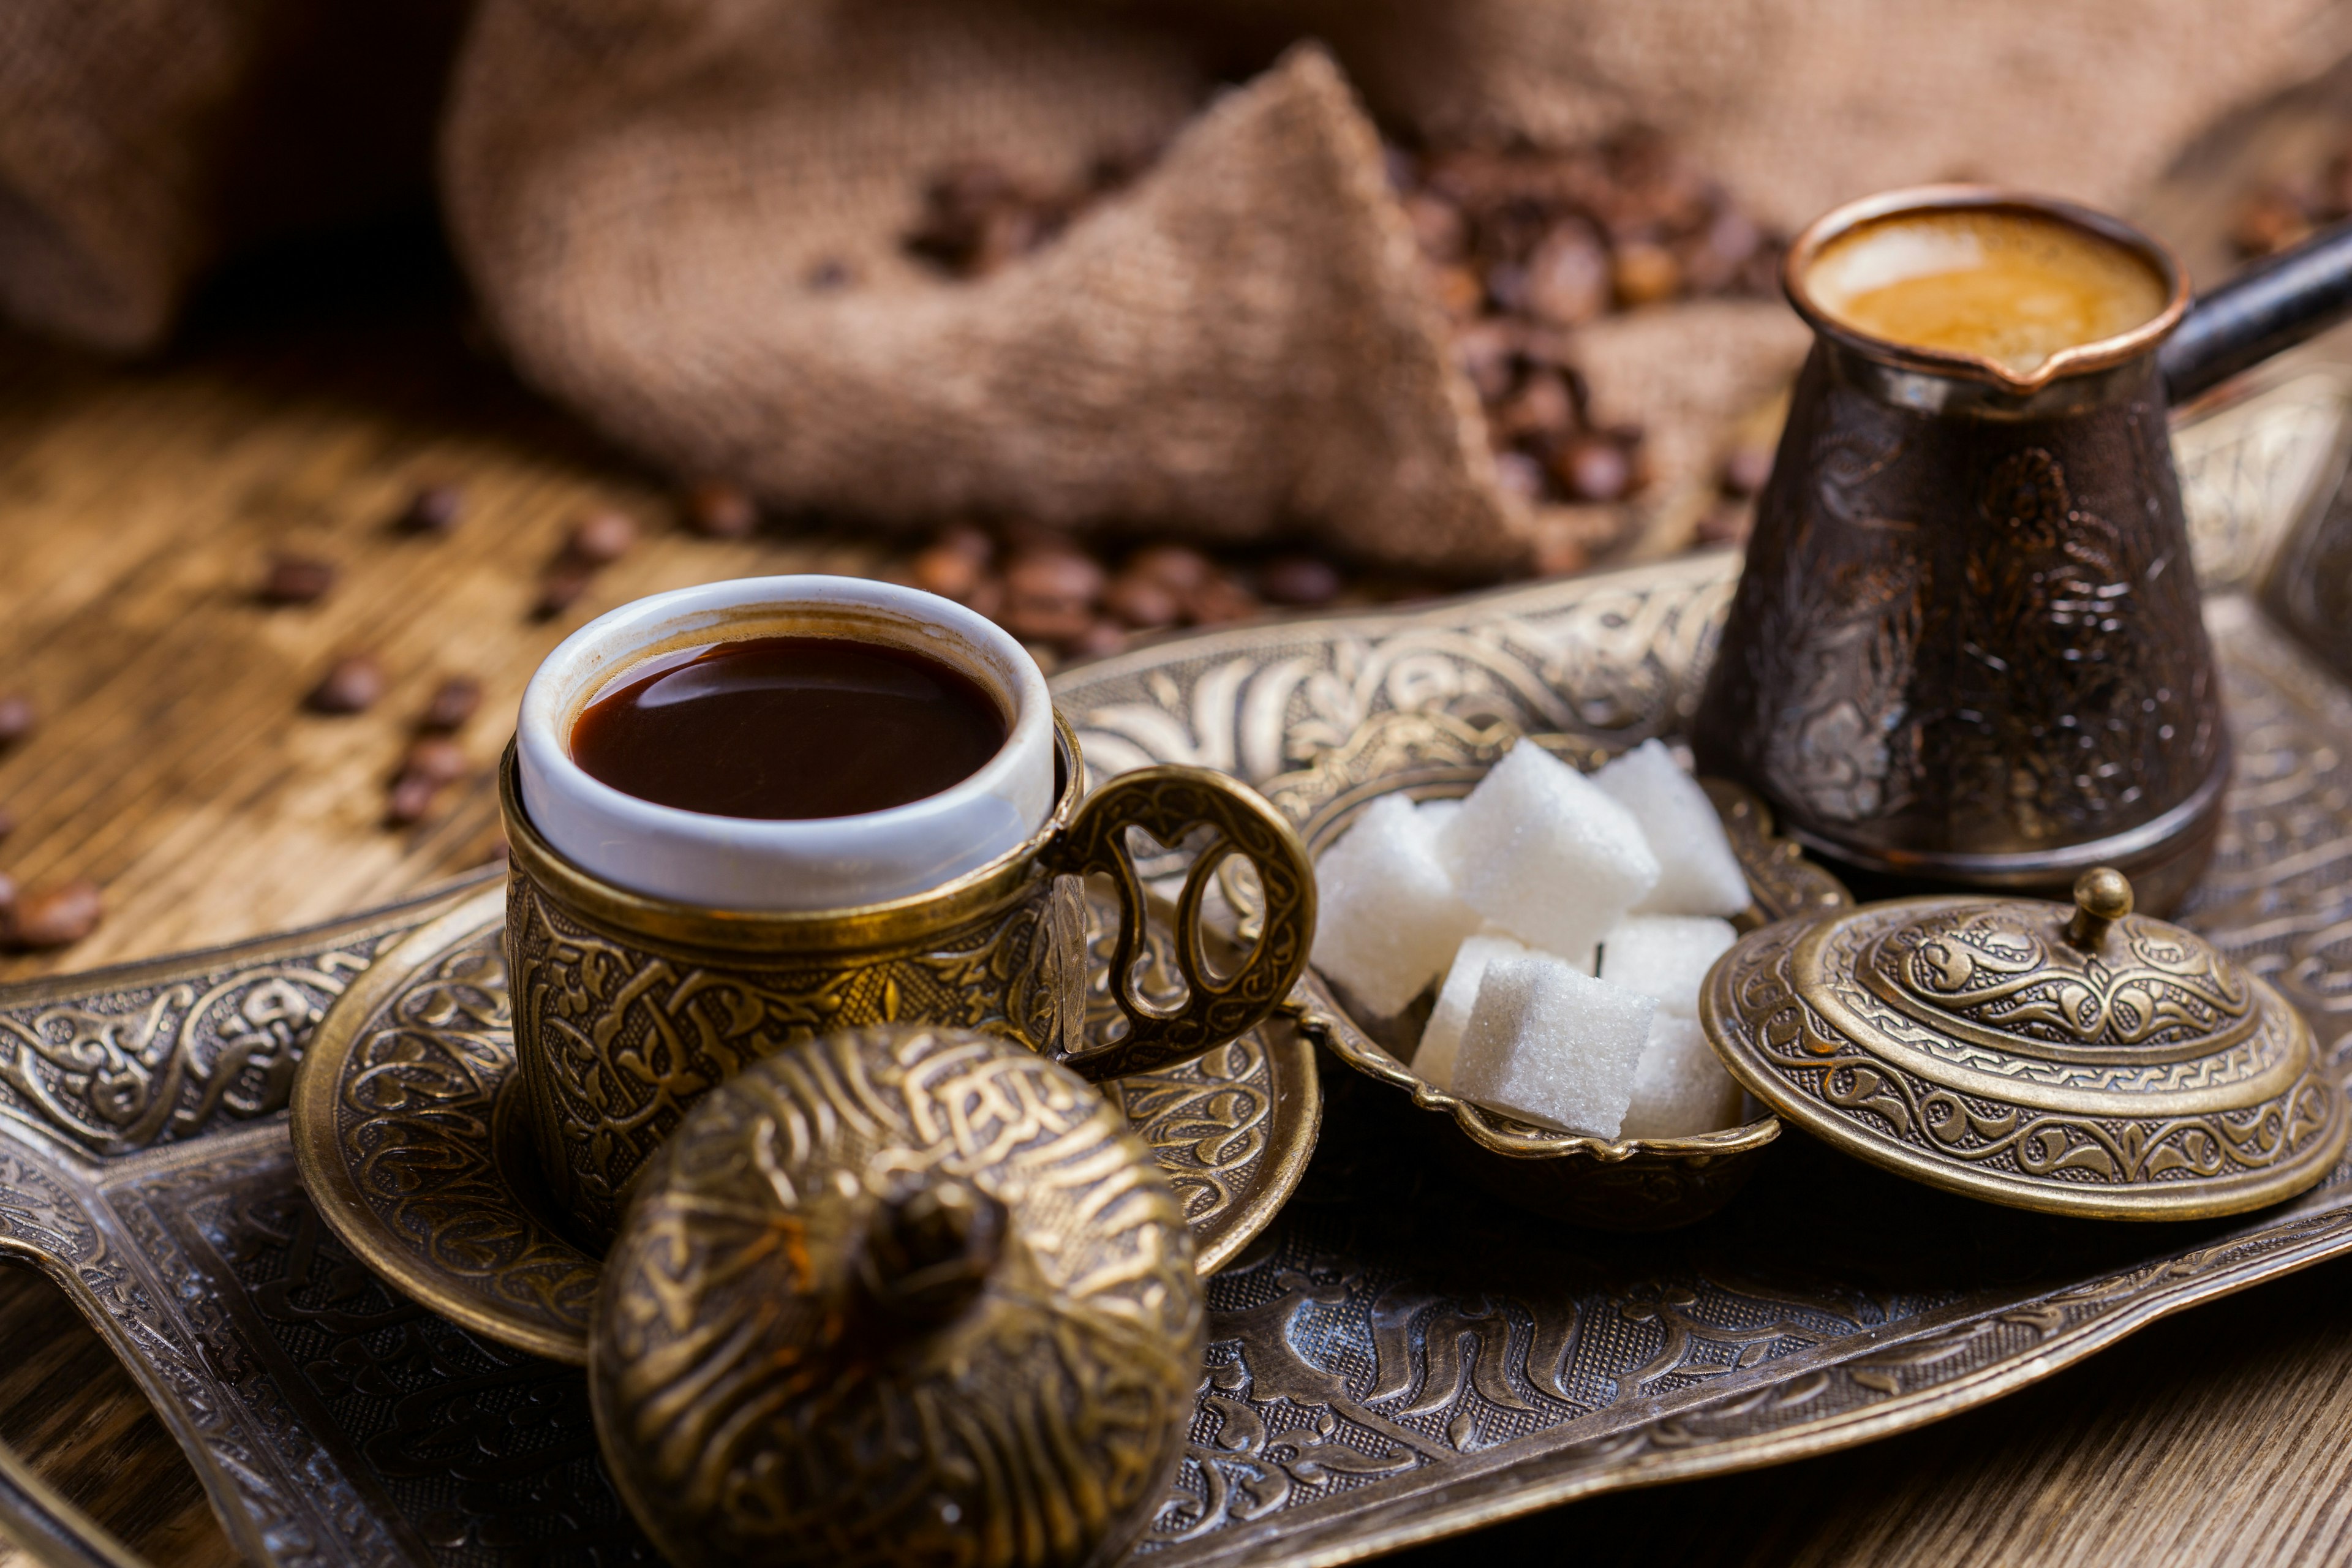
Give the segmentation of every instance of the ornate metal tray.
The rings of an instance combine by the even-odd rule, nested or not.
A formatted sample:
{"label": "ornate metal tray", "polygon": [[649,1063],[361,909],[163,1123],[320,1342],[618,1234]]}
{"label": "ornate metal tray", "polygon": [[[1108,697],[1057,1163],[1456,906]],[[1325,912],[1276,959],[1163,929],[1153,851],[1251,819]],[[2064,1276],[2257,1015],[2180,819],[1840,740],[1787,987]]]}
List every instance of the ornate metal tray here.
{"label": "ornate metal tray", "polygon": [[[1783,1136],[1723,1213],[1665,1236],[1604,1237],[1518,1215],[1463,1184],[1427,1140],[1460,1134],[1391,1089],[1333,1069],[1321,1147],[1290,1205],[1210,1283],[1211,1348],[1188,1459],[1139,1555],[1162,1564],[1336,1563],[1587,1493],[1793,1458],[1933,1420],[2037,1379],[2165,1313],[2352,1248],[2352,1165],[2293,1204],[2217,1223],[2118,1226],[1995,1209],[1908,1184]],[[255,1564],[587,1563],[648,1561],[596,1463],[580,1373],[481,1339],[392,1293],[331,1237],[295,1180],[282,1110],[293,1066],[326,1006],[373,957],[472,889],[437,900],[221,952],[36,984],[0,993],[0,1243],[58,1278],[123,1358],[189,1453],[239,1550]],[[1270,781],[1387,710],[1426,709],[1622,745],[1677,728],[1737,569],[1718,555],[1402,610],[1231,630],[1154,646],[1069,672],[1056,685],[1097,769],[1182,759]],[[2336,1072],[2351,1068],[2352,687],[2281,627],[2300,625],[2325,656],[2340,614],[2263,586],[2266,562],[2337,560],[2352,550],[2352,494],[2340,491],[2350,379],[2307,372],[2181,432],[2180,455],[2239,751],[2220,858],[2183,917],[2302,1007]],[[0,1458],[0,1521],[52,1562],[122,1563],[119,1549]]]}

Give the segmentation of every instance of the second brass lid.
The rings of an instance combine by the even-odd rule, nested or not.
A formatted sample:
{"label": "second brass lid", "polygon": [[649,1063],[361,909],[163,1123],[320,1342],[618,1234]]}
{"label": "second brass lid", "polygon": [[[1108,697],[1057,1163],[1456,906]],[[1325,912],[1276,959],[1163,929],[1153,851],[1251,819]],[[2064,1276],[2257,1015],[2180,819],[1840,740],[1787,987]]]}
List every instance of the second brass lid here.
{"label": "second brass lid", "polygon": [[1783,1117],[1846,1152],[1931,1184],[2017,1207],[2105,1218],[2190,1219],[2251,1209],[2302,1192],[2333,1167],[2347,1141],[2345,1097],[2317,1062],[2308,1025],[2273,988],[2185,929],[2131,911],[2131,889],[2121,874],[2101,868],[2080,879],[2074,907],[2032,899],[1945,896],[1894,900],[1752,931],[1713,967],[1701,999],[1701,1020],[1714,1048],[1742,1084]]}

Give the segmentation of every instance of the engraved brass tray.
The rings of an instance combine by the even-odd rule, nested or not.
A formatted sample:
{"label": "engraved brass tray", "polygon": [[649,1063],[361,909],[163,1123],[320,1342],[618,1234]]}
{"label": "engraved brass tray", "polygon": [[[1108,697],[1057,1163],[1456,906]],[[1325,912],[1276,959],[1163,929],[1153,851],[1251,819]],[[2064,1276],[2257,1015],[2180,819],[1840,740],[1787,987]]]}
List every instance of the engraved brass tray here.
{"label": "engraved brass tray", "polygon": [[[503,942],[506,892],[493,886],[423,926],[373,963],[324,1017],[298,1083],[293,1131],[302,1181],[338,1238],[398,1289],[472,1331],[511,1348],[583,1366],[601,1261],[544,1217],[551,1206],[534,1183],[520,1109]],[[1202,1273],[1223,1267],[1265,1227],[1297,1185],[1314,1147],[1321,1102],[1315,1054],[1300,1030],[1280,1017],[1193,1061],[1116,1080],[1127,1115],[1185,1202]],[[1097,1036],[1119,1013],[1108,992],[1108,965],[1118,927],[1117,900],[1103,892],[1088,900],[1089,1029]],[[1140,986],[1149,1000],[1168,1001],[1181,984],[1163,914],[1147,935]]]}
{"label": "engraved brass tray", "polygon": [[[1784,1134],[1720,1214],[1664,1236],[1582,1233],[1490,1203],[1427,1152],[1419,1126],[1458,1138],[1449,1122],[1353,1071],[1328,1071],[1322,1142],[1296,1195],[1261,1236],[1208,1282],[1211,1344],[1187,1460],[1137,1558],[1162,1564],[1331,1564],[1585,1494],[1805,1456],[1939,1418],[2040,1378],[2164,1314],[2352,1248],[2352,1165],[2291,1204],[2224,1221],[2127,1226],[2006,1210],[1921,1188]],[[237,1548],[256,1567],[433,1562],[470,1567],[650,1562],[597,1465],[580,1373],[472,1334],[391,1292],[333,1237],[297,1183],[283,1110],[294,1066],[327,1007],[371,962],[470,890],[260,943],[0,991],[0,1244],[56,1278],[121,1356],[191,1457]],[[1180,638],[1067,672],[1055,685],[1098,770],[1181,759],[1271,782],[1387,710],[1428,710],[1618,747],[1675,730],[1685,718],[1737,567],[1717,555],[1377,614],[1349,614]],[[2275,985],[2306,1017],[2338,1079],[2352,1063],[2352,673],[2336,588],[2299,598],[2271,585],[2268,563],[2352,560],[2352,492],[2341,489],[2352,374],[2305,371],[2183,429],[2176,440],[2238,752],[2219,857],[2180,920]],[[0,1522],[51,1562],[114,1563],[110,1542],[0,1457]]]}

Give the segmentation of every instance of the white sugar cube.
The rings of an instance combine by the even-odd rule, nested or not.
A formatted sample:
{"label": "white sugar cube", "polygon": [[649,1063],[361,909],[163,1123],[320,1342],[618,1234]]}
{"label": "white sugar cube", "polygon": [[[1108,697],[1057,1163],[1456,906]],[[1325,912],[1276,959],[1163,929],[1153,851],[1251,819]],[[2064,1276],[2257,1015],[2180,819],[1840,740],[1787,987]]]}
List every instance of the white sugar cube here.
{"label": "white sugar cube", "polygon": [[1631,1100],[1622,1122],[1622,1136],[1645,1138],[1685,1137],[1738,1125],[1744,1118],[1743,1092],[1707,1044],[1696,1019],[1661,1013],[1652,1022],[1650,1037],[1641,1058]]}
{"label": "white sugar cube", "polygon": [[1617,919],[1651,890],[1660,872],[1634,816],[1574,768],[1522,741],[1480,782],[1437,841],[1464,902],[1533,947],[1562,955],[1586,953]]}
{"label": "white sugar cube", "polygon": [[1445,797],[1419,802],[1416,806],[1416,813],[1427,829],[1433,834],[1442,833],[1459,813],[1465,801],[1460,797]]}
{"label": "white sugar cube", "polygon": [[1657,998],[1661,1012],[1695,1017],[1702,982],[1715,961],[1735,942],[1738,934],[1728,921],[1709,917],[1635,915],[1619,921],[1601,939],[1599,975],[1605,981]]}
{"label": "white sugar cube", "polygon": [[1655,885],[1633,908],[1639,913],[1730,916],[1746,910],[1750,897],[1746,877],[1732,851],[1717,810],[1697,781],[1684,771],[1664,745],[1654,739],[1615,759],[1593,774],[1593,783],[1636,817],[1661,868]]}
{"label": "white sugar cube", "polygon": [[1353,998],[1381,1017],[1398,1014],[1449,964],[1461,941],[1477,929],[1481,919],[1456,896],[1430,835],[1410,799],[1401,794],[1382,796],[1362,813],[1341,840],[1320,857],[1317,867],[1318,919],[1312,957],[1318,969],[1348,989]]}
{"label": "white sugar cube", "polygon": [[1615,1138],[1631,1100],[1642,1054],[1648,1038],[1655,1005],[1653,999],[1581,973],[1567,960],[1538,952],[1526,957],[1501,956],[1489,960],[1454,1064],[1452,1092],[1524,1121],[1605,1138]]}
{"label": "white sugar cube", "polygon": [[1456,952],[1412,1058],[1413,1072],[1425,1081],[1440,1089],[1449,1088],[1454,1061],[1487,965],[1496,957],[1525,957],[1532,951],[1504,933],[1483,931],[1464,941]]}

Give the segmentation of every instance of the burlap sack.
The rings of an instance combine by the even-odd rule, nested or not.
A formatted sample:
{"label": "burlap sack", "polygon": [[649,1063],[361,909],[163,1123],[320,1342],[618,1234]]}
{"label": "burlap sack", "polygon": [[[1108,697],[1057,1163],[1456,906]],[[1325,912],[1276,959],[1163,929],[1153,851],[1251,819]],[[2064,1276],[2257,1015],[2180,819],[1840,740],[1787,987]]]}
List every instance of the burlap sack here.
{"label": "burlap sack", "polygon": [[118,353],[153,348],[170,330],[190,286],[218,256],[274,236],[373,214],[427,196],[428,149],[463,0],[403,0],[392,5],[309,0],[8,0],[0,6],[0,314],[45,332]]}
{"label": "burlap sack", "polygon": [[[1664,130],[1759,216],[1786,229],[1864,190],[1958,174],[2004,179],[2124,207],[2179,146],[2220,112],[2327,67],[2352,45],[2345,0],[1982,0],[1936,7],[1845,0],[484,0],[458,67],[440,161],[449,225],[486,307],[525,374],[621,439],[682,471],[744,479],[776,503],[907,525],[976,512],[1230,539],[1298,529],[1358,555],[1474,574],[1509,567],[1543,524],[1497,492],[1475,399],[1453,372],[1340,64],[1390,124],[1423,140],[1573,142],[1637,125]],[[379,9],[310,0],[17,0],[0,9],[0,309],[41,329],[121,349],[152,342],[205,264],[258,232],[384,201],[415,154],[396,129],[430,100],[431,41],[461,0]],[[1598,408],[1650,427],[1653,504],[1706,484],[1710,422],[1780,374],[1801,342],[1772,308],[1688,306],[1600,323],[1579,348]],[[1092,158],[1168,140],[1161,162],[1038,253],[978,282],[941,278],[905,253],[928,181],[955,162],[981,157],[1041,186],[1068,186]],[[1213,103],[1204,42],[1270,51],[1308,34],[1327,39]]]}
{"label": "burlap sack", "polygon": [[[487,0],[455,93],[443,167],[454,233],[493,318],[528,375],[641,450],[687,470],[740,477],[772,500],[907,524],[989,511],[1072,526],[1155,526],[1224,540],[1294,528],[1360,557],[1477,574],[1514,565],[1541,525],[1495,486],[1481,416],[1458,381],[1378,176],[1370,129],[1322,51],[1306,47],[1190,122],[1150,176],[1034,256],[978,283],[940,279],[904,255],[928,179],[974,154],[1051,184],[1103,150],[1176,125],[1202,88],[1179,41],[1138,28],[1128,7],[718,0]],[[1431,0],[1391,5],[1225,0],[1180,10],[1197,32],[1241,18],[1260,36],[1324,36],[1392,124],[1427,140],[1576,142],[1638,124],[1666,129],[1766,219],[1790,229],[1838,199],[1885,185],[1971,173],[2120,204],[2214,113],[2342,53],[2346,10],[2320,0],[1979,0],[1968,6],[1888,6],[1871,0]],[[1598,406],[1650,426],[1653,505],[1688,502],[1710,477],[1712,427],[1791,368],[1803,339],[1774,308],[1697,307],[1591,329],[1586,368]],[[835,293],[808,283],[831,262],[856,279]]]}
{"label": "burlap sack", "polygon": [[[686,472],[734,476],[773,500],[898,524],[989,513],[1073,527],[1149,524],[1229,541],[1297,526],[1355,555],[1483,574],[1519,560],[1526,524],[1496,491],[1473,393],[1448,363],[1444,333],[1384,175],[1377,138],[1326,54],[1309,46],[1186,121],[1203,88],[1181,48],[1093,16],[972,4],[815,4],[782,11],[722,4],[550,5],[494,0],[483,11],[457,82],[444,158],[450,227],[494,325],[532,379],[637,447]],[[906,254],[929,178],[975,152],[1038,184],[1069,184],[1102,152],[1161,137],[1182,125],[1155,166],[1031,258],[977,281],[948,279]]]}
{"label": "burlap sack", "polygon": [[1637,123],[1668,132],[1763,222],[1790,233],[1833,205],[1877,190],[1947,178],[1997,180],[2125,211],[2202,126],[2277,87],[2314,76],[2352,50],[2352,9],[2338,0],[1433,0],[1374,6],[1339,0],[1282,5],[1328,40],[1377,114],[1441,140],[1524,138],[1560,145]]}

